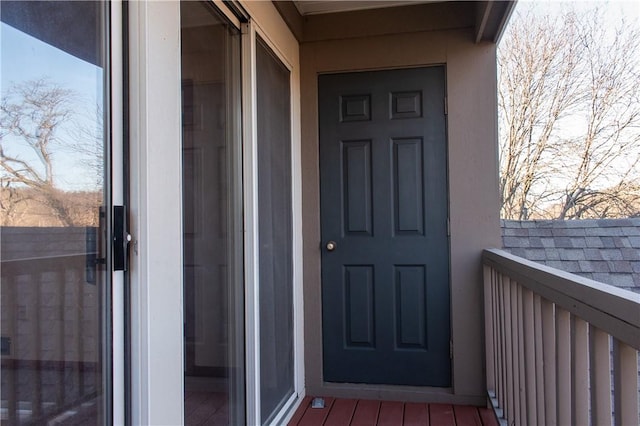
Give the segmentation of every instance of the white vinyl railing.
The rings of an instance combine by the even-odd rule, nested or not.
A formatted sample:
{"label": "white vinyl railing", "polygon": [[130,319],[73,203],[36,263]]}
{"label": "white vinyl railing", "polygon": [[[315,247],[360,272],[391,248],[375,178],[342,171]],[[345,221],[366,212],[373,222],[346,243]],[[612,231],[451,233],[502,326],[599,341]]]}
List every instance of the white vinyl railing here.
{"label": "white vinyl railing", "polygon": [[638,351],[640,347],[640,295],[535,263],[499,250],[485,250],[483,254],[486,350],[486,374],[488,393],[498,417],[504,425],[640,425]]}

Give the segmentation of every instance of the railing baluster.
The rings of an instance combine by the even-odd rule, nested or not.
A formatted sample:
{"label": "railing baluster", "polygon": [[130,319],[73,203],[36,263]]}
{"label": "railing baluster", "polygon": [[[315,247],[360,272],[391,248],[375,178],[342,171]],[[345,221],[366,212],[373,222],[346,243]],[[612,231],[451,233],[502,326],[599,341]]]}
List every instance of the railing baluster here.
{"label": "railing baluster", "polygon": [[556,363],[557,402],[557,407],[558,417],[557,421],[559,425],[568,425],[572,424],[571,411],[571,393],[572,389],[571,376],[571,338],[570,313],[563,309],[556,308],[556,337],[557,359]]}
{"label": "railing baluster", "polygon": [[[17,382],[16,378],[18,337],[17,316],[18,314],[17,309],[18,305],[16,297],[18,282],[12,274],[8,274],[2,277],[1,284],[3,288],[2,296],[3,308],[3,316],[5,316],[7,323],[6,328],[11,331],[9,335],[10,357],[5,361],[9,364],[2,369],[4,375],[6,375],[8,394],[3,393],[3,397],[7,399],[8,420],[8,424],[17,424]],[[14,309],[5,309],[12,305]]]}
{"label": "railing baluster", "polygon": [[612,389],[611,374],[610,336],[606,333],[594,326],[590,326],[590,367],[591,380],[590,384],[591,392],[591,424],[596,425],[610,425],[612,421],[611,390]]}
{"label": "railing baluster", "polygon": [[[498,250],[484,250],[485,280],[491,280],[490,294],[485,296],[487,340],[487,356],[494,359],[487,366],[488,376],[487,381],[496,391],[498,414],[509,425],[539,424],[550,425],[640,425],[640,416],[638,351],[640,347],[640,297],[636,294],[534,263]],[[615,355],[609,355],[612,341]],[[611,373],[612,368],[614,378],[612,387]]]}
{"label": "railing baluster", "polygon": [[513,418],[514,414],[514,400],[513,371],[514,373],[512,351],[513,347],[512,342],[512,331],[513,323],[511,313],[511,289],[509,277],[503,276],[503,305],[505,311],[504,318],[505,340],[506,378],[505,376],[506,386],[506,412],[507,418]]}
{"label": "railing baluster", "polygon": [[485,340],[486,344],[485,357],[485,361],[487,388],[496,391],[495,368],[494,362],[495,358],[494,328],[493,313],[494,310],[492,298],[492,269],[484,265],[483,271],[484,277],[484,297],[485,309],[489,309],[489,312],[485,312]]}
{"label": "railing baluster", "polygon": [[[85,290],[95,291],[95,287],[83,285],[84,256],[63,256],[54,258],[41,258],[2,262],[1,271],[3,327],[3,335],[8,332],[11,342],[11,355],[3,358],[3,399],[6,403],[6,418],[2,421],[11,424],[35,424],[46,423],[81,399],[97,391],[94,366],[96,354],[92,352],[85,354],[83,346],[96,337],[91,331],[94,324],[88,322],[87,310],[95,312],[96,306],[85,307],[85,303],[93,299]],[[85,375],[94,375],[85,379]]]}
{"label": "railing baluster", "polygon": [[534,346],[535,356],[535,387],[536,409],[537,409],[536,418],[538,424],[547,424],[545,413],[545,397],[544,380],[543,357],[543,348],[542,313],[542,304],[540,296],[534,294],[533,301],[533,305],[535,342]]}
{"label": "railing baluster", "polygon": [[78,341],[78,360],[77,364],[78,386],[79,397],[83,397],[86,393],[85,388],[85,375],[87,372],[82,371],[82,367],[85,363],[84,343],[85,339],[85,335],[84,330],[85,330],[83,318],[85,306],[85,295],[86,287],[81,279],[78,285],[78,301],[77,310],[78,326],[76,338]]}
{"label": "railing baluster", "polygon": [[638,351],[614,338],[613,353],[614,376],[615,420],[616,425],[632,425],[639,424],[640,418],[638,403]]}
{"label": "railing baluster", "polygon": [[523,317],[524,331],[523,335],[524,341],[525,363],[525,390],[527,413],[527,424],[534,426],[538,424],[537,416],[536,397],[536,373],[535,356],[536,352],[535,343],[534,312],[533,293],[527,289],[522,289],[523,299]]}
{"label": "railing baluster", "polygon": [[572,352],[573,356],[572,371],[573,386],[572,401],[572,417],[575,424],[580,425],[589,425],[589,374],[588,367],[589,361],[588,356],[589,352],[588,339],[588,324],[583,320],[573,315],[571,316],[572,332]]}
{"label": "railing baluster", "polygon": [[495,284],[495,289],[498,309],[495,314],[498,322],[497,324],[499,331],[499,340],[500,344],[498,357],[499,367],[499,381],[500,385],[499,400],[500,407],[505,411],[507,404],[506,365],[506,347],[505,322],[504,293],[504,287],[502,284],[502,275],[497,273],[497,278]]}
{"label": "railing baluster", "polygon": [[42,339],[41,328],[41,315],[42,307],[41,296],[43,279],[42,274],[37,274],[38,280],[30,280],[30,284],[35,295],[33,302],[33,310],[35,317],[33,321],[33,325],[34,329],[30,336],[33,340],[31,343],[34,349],[33,354],[34,355],[33,362],[33,397],[31,402],[32,406],[32,419],[39,419],[42,415],[42,376],[41,372],[42,366],[42,354],[41,343]]}
{"label": "railing baluster", "polygon": [[519,366],[520,355],[519,336],[520,334],[518,318],[518,296],[517,285],[514,279],[509,279],[510,283],[511,328],[512,356],[512,368],[513,390],[514,393],[513,398],[514,403],[513,408],[514,417],[517,425],[521,425],[520,396],[521,398],[520,375],[520,364]]}
{"label": "railing baluster", "polygon": [[556,426],[558,418],[557,407],[556,363],[556,321],[555,317],[556,313],[554,304],[543,298],[541,307],[542,315],[543,358],[545,406],[545,424],[551,426]]}
{"label": "railing baluster", "polygon": [[519,407],[517,419],[519,424],[526,425],[527,414],[526,410],[525,379],[525,365],[524,342],[523,312],[522,305],[522,287],[515,281],[516,289],[515,287],[516,318],[517,344],[517,358],[518,396],[518,405]]}
{"label": "railing baluster", "polygon": [[509,278],[503,275],[502,278],[502,304],[504,311],[503,319],[504,335],[505,336],[504,343],[504,355],[506,362],[505,369],[506,367],[505,381],[507,393],[505,410],[507,414],[507,418],[513,418],[513,363],[511,337],[512,336],[511,329],[513,323],[511,320],[511,287],[509,284]]}
{"label": "railing baluster", "polygon": [[503,409],[506,405],[506,393],[505,370],[504,352],[505,348],[504,333],[504,324],[503,317],[504,311],[502,301],[502,286],[501,284],[502,276],[496,272],[495,279],[493,284],[496,303],[494,310],[494,315],[496,319],[496,323],[498,330],[498,355],[497,360],[498,382],[499,386],[498,391],[498,400],[501,408]]}
{"label": "railing baluster", "polygon": [[64,303],[65,275],[64,268],[61,264],[54,273],[55,287],[55,302],[52,311],[56,311],[56,318],[57,326],[53,332],[54,333],[55,357],[53,361],[53,366],[52,376],[56,378],[56,411],[66,404],[65,391],[65,373],[66,367],[64,351]]}

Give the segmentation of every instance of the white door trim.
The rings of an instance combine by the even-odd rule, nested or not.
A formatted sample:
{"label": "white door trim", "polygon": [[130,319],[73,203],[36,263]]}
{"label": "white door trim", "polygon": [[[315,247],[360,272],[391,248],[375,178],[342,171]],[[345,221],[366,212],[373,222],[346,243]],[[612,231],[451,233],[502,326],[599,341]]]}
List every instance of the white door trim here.
{"label": "white door trim", "polygon": [[182,235],[181,153],[180,40],[180,5],[178,1],[163,2],[129,2],[130,154],[130,226],[134,240],[131,249],[130,275],[131,279],[131,399],[133,424],[182,424],[184,417],[183,358]]}

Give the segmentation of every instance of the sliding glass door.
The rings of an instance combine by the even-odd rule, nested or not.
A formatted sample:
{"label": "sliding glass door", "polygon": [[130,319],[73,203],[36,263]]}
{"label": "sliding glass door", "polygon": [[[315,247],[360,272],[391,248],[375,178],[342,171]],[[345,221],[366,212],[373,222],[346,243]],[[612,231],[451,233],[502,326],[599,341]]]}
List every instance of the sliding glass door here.
{"label": "sliding glass door", "polygon": [[181,2],[181,11],[183,216],[183,264],[185,424],[242,424],[244,420],[244,288],[242,260],[243,256],[240,119],[240,33],[217,12],[212,5],[204,2]]}
{"label": "sliding glass door", "polygon": [[290,72],[259,36],[256,43],[257,107],[258,200],[259,280],[260,338],[260,378],[261,414],[262,424],[267,423],[276,415],[294,393],[293,254],[292,219],[292,187],[290,87]]}
{"label": "sliding glass door", "polygon": [[111,198],[110,95],[108,3],[91,1],[29,2],[3,1],[0,10],[1,69],[0,152],[1,387],[2,424],[110,424],[112,420],[111,387],[111,259],[108,248]]}

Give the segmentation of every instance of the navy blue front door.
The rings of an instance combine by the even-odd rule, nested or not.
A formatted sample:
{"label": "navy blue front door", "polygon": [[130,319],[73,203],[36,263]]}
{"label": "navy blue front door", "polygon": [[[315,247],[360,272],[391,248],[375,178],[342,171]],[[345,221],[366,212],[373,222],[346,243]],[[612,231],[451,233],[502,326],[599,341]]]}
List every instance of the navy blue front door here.
{"label": "navy blue front door", "polygon": [[450,341],[449,268],[446,148],[445,81],[443,66],[425,68],[326,75],[319,77],[323,334],[324,381],[333,382],[393,384],[450,387]]}

